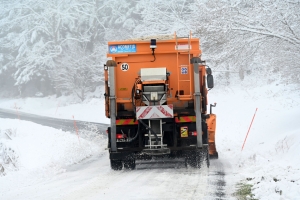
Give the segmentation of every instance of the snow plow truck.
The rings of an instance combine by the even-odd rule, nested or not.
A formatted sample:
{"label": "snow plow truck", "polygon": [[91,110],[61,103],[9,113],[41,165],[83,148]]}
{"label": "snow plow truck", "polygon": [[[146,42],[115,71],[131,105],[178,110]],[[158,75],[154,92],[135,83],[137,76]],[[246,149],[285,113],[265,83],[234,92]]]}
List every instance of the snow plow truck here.
{"label": "snow plow truck", "polygon": [[152,37],[133,40],[117,41],[108,42],[107,61],[104,65],[105,87],[105,111],[106,117],[110,118],[110,126],[107,130],[108,136],[108,146],[110,162],[112,170],[135,169],[137,160],[150,160],[156,157],[183,158],[186,165],[195,168],[199,168],[205,164],[209,167],[211,157],[218,158],[215,142],[216,115],[212,113],[212,108],[217,104],[210,104],[210,114],[207,109],[208,105],[207,96],[208,90],[212,89],[214,85],[212,71],[201,58],[200,42],[198,38],[193,38],[190,32],[189,37],[177,37],[176,33],[171,36]]}

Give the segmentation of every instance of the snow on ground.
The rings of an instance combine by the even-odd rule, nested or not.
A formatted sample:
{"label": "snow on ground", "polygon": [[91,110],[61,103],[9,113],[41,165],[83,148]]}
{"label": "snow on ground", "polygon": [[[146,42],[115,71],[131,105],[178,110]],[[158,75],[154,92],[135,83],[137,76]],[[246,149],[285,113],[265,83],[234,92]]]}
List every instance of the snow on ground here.
{"label": "snow on ground", "polygon": [[[31,122],[15,119],[0,119],[0,199],[7,199],[18,190],[21,190],[31,185],[38,184],[46,180],[50,180],[54,177],[62,173],[66,172],[66,168],[82,162],[92,156],[101,154],[104,150],[107,144],[103,136],[98,134],[93,127],[89,127],[85,130],[80,130],[79,135],[80,137],[74,133],[66,132],[49,127],[36,124]],[[30,196],[23,198],[29,198]]]}
{"label": "snow on ground", "polygon": [[81,137],[87,133],[80,132],[80,137],[69,132],[66,132],[49,127],[39,125],[31,122],[14,119],[0,119],[0,163],[4,168],[6,173],[10,173],[9,170],[18,172],[20,171],[35,172],[41,170],[48,173],[49,172],[53,173],[62,172],[65,167],[79,162],[99,152],[101,148],[101,146]]}
{"label": "snow on ground", "polygon": [[[210,91],[210,102],[217,102],[217,107],[213,110],[217,115],[217,148],[219,152],[219,157],[229,159],[234,171],[233,176],[237,176],[237,179],[250,180],[249,183],[254,185],[254,190],[255,198],[262,199],[300,199],[300,161],[299,157],[300,149],[300,100],[299,93],[291,88],[286,88],[281,86],[271,85],[253,89],[238,89],[222,90],[218,89]],[[255,117],[243,150],[242,146],[255,111],[257,107],[257,111]]]}
{"label": "snow on ground", "polygon": [[[217,126],[216,141],[220,159],[231,164],[231,169],[225,176],[227,184],[236,183],[248,179],[248,183],[253,184],[253,192],[258,199],[300,199],[300,126],[299,122],[300,114],[300,95],[292,86],[286,87],[274,84],[258,88],[248,89],[233,87],[226,89],[220,89],[216,88],[210,91],[209,102],[217,102],[217,107],[212,109],[217,115]],[[89,139],[77,138],[76,134],[61,131],[51,128],[20,120],[0,119],[1,138],[0,143],[0,162],[5,168],[6,176],[0,177],[0,194],[8,194],[6,190],[13,184],[17,187],[25,183],[38,182],[44,177],[50,177],[54,174],[63,173],[68,165],[80,162],[85,158],[105,153],[106,139],[102,138],[96,143]],[[28,98],[24,100],[1,100],[1,108],[13,109],[14,103],[20,106],[21,111],[63,118],[69,116],[75,115],[75,118],[88,121],[105,122],[103,100],[92,99],[81,104],[72,104],[63,97],[57,100],[53,97],[47,98]],[[241,150],[248,128],[257,107],[258,109],[246,142],[243,151]],[[108,159],[103,159],[105,170],[109,170]],[[56,107],[59,100],[63,102],[56,113]],[[10,140],[7,134],[12,138]]]}

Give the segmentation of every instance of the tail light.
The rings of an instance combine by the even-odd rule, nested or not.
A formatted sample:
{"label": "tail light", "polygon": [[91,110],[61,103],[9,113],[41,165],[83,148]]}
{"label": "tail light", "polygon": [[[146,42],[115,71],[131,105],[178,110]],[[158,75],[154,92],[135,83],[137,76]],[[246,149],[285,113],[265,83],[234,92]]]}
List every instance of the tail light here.
{"label": "tail light", "polygon": [[119,139],[123,139],[127,137],[125,134],[116,134],[116,138]]}
{"label": "tail light", "polygon": [[192,131],[191,133],[190,131],[190,135],[195,136],[197,136],[197,132],[196,131]]}

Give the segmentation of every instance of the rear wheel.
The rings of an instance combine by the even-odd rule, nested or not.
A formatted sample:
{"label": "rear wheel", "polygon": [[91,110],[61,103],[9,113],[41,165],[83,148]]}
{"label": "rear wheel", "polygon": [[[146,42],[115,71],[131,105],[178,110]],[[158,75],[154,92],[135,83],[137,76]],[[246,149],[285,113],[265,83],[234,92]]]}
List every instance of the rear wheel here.
{"label": "rear wheel", "polygon": [[127,159],[129,160],[125,160],[124,163],[124,168],[127,169],[134,170],[136,166],[135,161],[135,159]]}
{"label": "rear wheel", "polygon": [[185,161],[187,167],[187,165],[188,165],[194,168],[196,167],[196,161],[195,152],[193,151],[191,151],[187,153]]}
{"label": "rear wheel", "polygon": [[199,168],[199,170],[202,166],[204,159],[205,161],[205,156],[203,152],[203,149],[200,149],[195,152],[197,152],[196,156],[197,154],[197,168]]}
{"label": "rear wheel", "polygon": [[116,170],[122,170],[123,167],[122,162],[121,160],[110,160],[111,168],[111,169]]}
{"label": "rear wheel", "polygon": [[201,164],[203,160],[201,152],[202,151],[196,150],[192,151],[190,151],[187,156],[186,159],[186,165],[188,165],[192,167],[193,168],[201,168]]}
{"label": "rear wheel", "polygon": [[203,156],[204,160],[205,161],[208,168],[209,168],[210,164],[210,161],[209,148],[208,146],[204,146],[203,152]]}
{"label": "rear wheel", "polygon": [[199,149],[192,151],[190,151],[186,156],[185,163],[186,167],[188,165],[192,167],[193,168],[199,168],[199,170],[204,162],[205,162],[208,168],[210,164],[209,158],[209,154],[208,149],[205,145],[203,149]]}

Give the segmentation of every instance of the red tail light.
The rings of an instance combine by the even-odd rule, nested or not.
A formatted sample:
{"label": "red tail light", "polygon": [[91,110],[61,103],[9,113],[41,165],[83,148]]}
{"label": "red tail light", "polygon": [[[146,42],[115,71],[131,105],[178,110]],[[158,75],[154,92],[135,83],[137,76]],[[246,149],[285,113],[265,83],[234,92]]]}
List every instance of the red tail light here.
{"label": "red tail light", "polygon": [[197,132],[195,131],[189,133],[193,136],[197,136]]}
{"label": "red tail light", "polygon": [[[116,138],[119,139],[127,138],[126,137],[125,133],[124,135],[122,134],[121,134],[116,134]],[[123,138],[123,136],[124,136],[124,137]]]}

